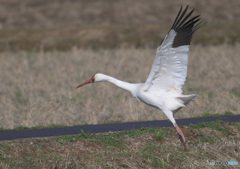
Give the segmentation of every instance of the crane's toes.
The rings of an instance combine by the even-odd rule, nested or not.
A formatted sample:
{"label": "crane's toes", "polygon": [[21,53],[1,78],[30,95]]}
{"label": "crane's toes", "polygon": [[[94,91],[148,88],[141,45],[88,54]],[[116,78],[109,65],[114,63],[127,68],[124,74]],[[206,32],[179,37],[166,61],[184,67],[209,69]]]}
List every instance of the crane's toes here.
{"label": "crane's toes", "polygon": [[182,131],[175,122],[174,124],[174,128],[175,127],[177,132],[179,136],[179,138],[181,142],[184,146],[186,149],[188,146],[187,140],[186,140]]}
{"label": "crane's toes", "polygon": [[186,149],[188,149],[188,143],[187,138],[183,144]]}
{"label": "crane's toes", "polygon": [[179,138],[181,142],[186,149],[188,148],[188,142],[186,138],[185,140],[185,137],[179,134]]}

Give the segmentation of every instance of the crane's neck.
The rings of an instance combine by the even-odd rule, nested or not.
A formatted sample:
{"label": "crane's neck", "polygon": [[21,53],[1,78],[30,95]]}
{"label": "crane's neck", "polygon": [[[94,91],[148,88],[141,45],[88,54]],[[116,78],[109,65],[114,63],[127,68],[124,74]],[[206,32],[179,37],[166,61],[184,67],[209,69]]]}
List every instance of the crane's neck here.
{"label": "crane's neck", "polygon": [[95,75],[95,82],[101,82],[106,81],[111,83],[119,87],[132,93],[133,95],[137,89],[137,86],[138,88],[139,84],[134,84],[122,81],[107,75],[98,73],[98,74]]}

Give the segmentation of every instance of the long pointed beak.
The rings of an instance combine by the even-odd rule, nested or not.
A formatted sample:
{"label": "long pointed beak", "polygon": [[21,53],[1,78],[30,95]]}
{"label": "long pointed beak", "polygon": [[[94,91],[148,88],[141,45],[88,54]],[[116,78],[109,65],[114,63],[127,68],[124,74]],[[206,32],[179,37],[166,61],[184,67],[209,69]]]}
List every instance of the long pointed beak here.
{"label": "long pointed beak", "polygon": [[95,76],[92,77],[92,78],[81,84],[77,86],[77,88],[81,87],[87,84],[92,83],[95,81]]}

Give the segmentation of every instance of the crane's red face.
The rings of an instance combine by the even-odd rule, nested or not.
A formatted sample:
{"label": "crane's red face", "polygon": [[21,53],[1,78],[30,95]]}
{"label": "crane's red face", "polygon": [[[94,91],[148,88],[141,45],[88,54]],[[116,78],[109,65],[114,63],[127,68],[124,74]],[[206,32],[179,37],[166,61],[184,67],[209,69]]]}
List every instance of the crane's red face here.
{"label": "crane's red face", "polygon": [[95,75],[90,78],[90,79],[83,83],[77,86],[77,88],[81,87],[87,84],[92,83],[95,81]]}

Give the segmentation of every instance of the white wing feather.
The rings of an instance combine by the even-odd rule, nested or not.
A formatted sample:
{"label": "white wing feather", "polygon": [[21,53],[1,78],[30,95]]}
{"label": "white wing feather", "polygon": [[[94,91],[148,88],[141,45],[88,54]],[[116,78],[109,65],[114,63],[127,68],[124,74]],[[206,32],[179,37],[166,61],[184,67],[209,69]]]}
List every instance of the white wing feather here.
{"label": "white wing feather", "polygon": [[182,92],[182,86],[185,83],[187,75],[188,55],[189,51],[189,47],[193,33],[204,25],[206,23],[200,22],[199,23],[200,19],[198,15],[190,19],[189,18],[194,11],[193,8],[187,15],[188,5],[182,12],[182,7],[181,7],[177,16],[169,32],[166,36],[161,44],[157,49],[156,56],[149,75],[145,83],[144,91],[150,91],[154,92],[159,91],[163,91],[167,92],[169,91],[173,92],[174,91],[181,95]]}
{"label": "white wing feather", "polygon": [[161,45],[157,48],[157,51],[154,62],[151,69],[149,76],[145,83],[147,86],[146,90],[150,90],[154,89],[155,91],[160,89],[161,90],[174,90],[180,93],[182,93],[182,92],[181,88],[185,81],[187,76],[188,54],[189,50],[189,45],[180,46],[176,48],[172,48],[173,41],[176,35],[176,32],[172,29],[166,36],[163,41]]}

